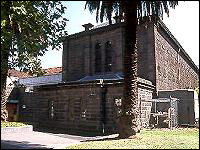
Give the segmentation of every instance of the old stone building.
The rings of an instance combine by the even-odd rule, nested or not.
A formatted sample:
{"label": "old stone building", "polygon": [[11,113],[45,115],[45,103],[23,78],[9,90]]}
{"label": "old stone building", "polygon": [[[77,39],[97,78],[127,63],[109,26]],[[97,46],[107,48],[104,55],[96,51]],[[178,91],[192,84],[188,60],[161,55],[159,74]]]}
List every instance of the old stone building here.
{"label": "old stone building", "polygon": [[[161,20],[156,26],[154,22],[149,22],[138,26],[137,33],[138,48],[139,58],[139,63],[138,67],[139,71],[139,77],[149,80],[155,85],[157,90],[186,89],[193,89],[197,87],[197,82],[199,78],[199,71],[197,67],[179,43],[170,32]],[[63,81],[73,81],[78,80],[87,76],[91,76],[99,74],[120,73],[123,69],[124,34],[124,26],[123,22],[110,25],[97,27],[93,27],[89,24],[84,25],[85,31],[81,32],[71,35],[67,36],[64,43],[63,56]]]}
{"label": "old stone building", "polygon": [[[64,129],[65,131],[74,133],[80,132],[101,133],[111,133],[116,132],[116,119],[118,115],[119,109],[121,103],[123,90],[123,80],[119,78],[111,78],[113,79],[105,80],[102,84],[101,80],[85,81],[69,82],[60,84],[52,85],[43,85],[36,88],[34,92],[30,93],[25,93],[21,94],[20,106],[21,104],[20,115],[21,121],[29,122],[36,126],[43,127]],[[149,81],[143,79],[139,79],[139,85],[138,83],[139,93],[139,99],[143,100],[139,106],[142,112],[141,119],[141,124],[144,128],[148,126],[151,108],[151,104],[149,102],[145,102],[145,100],[152,99],[152,93],[155,88]]]}
{"label": "old stone building", "polygon": [[[116,132],[116,119],[120,110],[121,101],[123,96],[123,62],[124,40],[124,22],[117,22],[111,25],[103,24],[95,27],[91,24],[84,24],[85,31],[67,36],[63,43],[62,74],[62,83],[47,85],[42,85],[34,88],[34,92],[30,93],[22,93],[20,103],[20,117],[22,121],[27,121],[39,126],[62,128],[68,131],[74,131],[79,132],[83,131],[103,133]],[[162,22],[160,20],[157,25],[153,22],[139,25],[137,31],[139,69],[138,86],[139,108],[141,113],[140,118],[142,127],[148,127],[152,104],[148,100],[157,97],[157,90],[185,89],[189,88],[194,89],[197,85],[197,81],[199,78],[198,69],[191,59]]]}

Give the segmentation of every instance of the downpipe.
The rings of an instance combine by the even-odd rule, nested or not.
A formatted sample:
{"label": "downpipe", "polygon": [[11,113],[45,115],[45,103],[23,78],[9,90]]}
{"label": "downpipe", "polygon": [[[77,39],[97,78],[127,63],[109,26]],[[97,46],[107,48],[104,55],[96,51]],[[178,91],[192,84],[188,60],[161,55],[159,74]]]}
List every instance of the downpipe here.
{"label": "downpipe", "polygon": [[101,119],[102,129],[102,133],[105,134],[105,130],[106,118],[106,100],[107,88],[103,83],[102,81],[101,84]]}

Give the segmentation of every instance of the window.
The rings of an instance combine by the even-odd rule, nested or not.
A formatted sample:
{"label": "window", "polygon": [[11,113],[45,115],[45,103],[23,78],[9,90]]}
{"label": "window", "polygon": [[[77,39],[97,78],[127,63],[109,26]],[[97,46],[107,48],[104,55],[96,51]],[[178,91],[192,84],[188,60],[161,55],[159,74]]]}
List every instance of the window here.
{"label": "window", "polygon": [[122,112],[121,108],[122,102],[122,98],[120,97],[115,97],[114,100],[114,111],[113,109],[114,113],[113,111],[115,117],[118,118],[121,114]]}
{"label": "window", "polygon": [[97,73],[101,72],[101,44],[98,42],[95,46],[95,73]]}
{"label": "window", "polygon": [[69,99],[68,102],[68,119],[72,121],[74,120],[74,99]]}
{"label": "window", "polygon": [[112,59],[113,53],[113,51],[112,46],[110,41],[107,41],[105,44],[105,72],[106,72],[112,71],[113,59],[112,61],[113,57]]}

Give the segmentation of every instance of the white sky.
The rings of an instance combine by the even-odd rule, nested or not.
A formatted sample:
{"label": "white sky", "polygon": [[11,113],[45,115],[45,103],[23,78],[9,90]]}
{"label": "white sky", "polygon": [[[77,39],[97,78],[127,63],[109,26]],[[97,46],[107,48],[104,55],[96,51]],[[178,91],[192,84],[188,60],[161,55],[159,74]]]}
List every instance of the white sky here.
{"label": "white sky", "polygon": [[[179,5],[174,9],[170,9],[169,19],[165,14],[163,21],[174,36],[191,58],[197,66],[198,64],[199,66],[199,2],[197,1],[179,1]],[[85,30],[82,26],[83,24],[88,23],[92,23],[92,24],[97,26],[95,13],[91,15],[89,11],[88,10],[84,10],[85,1],[65,1],[64,4],[66,4],[67,8],[65,16],[69,20],[66,27],[67,30],[69,35],[75,33]],[[58,51],[53,50],[49,50],[41,59],[42,67],[43,69],[48,68],[54,67],[58,67],[62,66],[62,49]]]}

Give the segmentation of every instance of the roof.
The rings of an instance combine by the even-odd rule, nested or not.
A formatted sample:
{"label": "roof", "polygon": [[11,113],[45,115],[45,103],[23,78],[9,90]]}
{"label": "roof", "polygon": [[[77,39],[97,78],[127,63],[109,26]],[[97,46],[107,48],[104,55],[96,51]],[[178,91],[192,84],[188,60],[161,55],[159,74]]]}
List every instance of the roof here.
{"label": "roof", "polygon": [[22,78],[18,80],[18,83],[21,84],[28,86],[36,86],[48,84],[56,84],[62,82],[62,73],[59,73],[55,74],[51,74],[38,77],[34,77]]}
{"label": "roof", "polygon": [[[96,75],[90,76],[85,76],[84,78],[80,78],[82,79],[75,81],[78,82],[90,81],[101,80],[105,80],[103,81],[108,80],[113,80],[111,81],[116,80],[124,80],[124,76],[123,72],[118,72],[116,73],[104,73]],[[148,80],[138,77],[137,77],[138,79],[137,80],[142,83],[150,85],[152,85],[152,82]]]}
{"label": "roof", "polygon": [[20,84],[22,84],[28,86],[37,86],[47,84],[54,84],[62,82],[62,67],[52,67],[54,68],[41,69],[45,72],[43,76],[36,77],[32,76],[24,78],[22,78],[17,82]]}
{"label": "roof", "polygon": [[8,100],[7,103],[10,103],[15,104],[19,103],[19,100],[11,99],[12,100]]}
{"label": "roof", "polygon": [[90,81],[103,79],[104,80],[118,80],[123,79],[123,75],[120,71],[119,73],[109,73],[101,74],[90,76],[86,76],[83,78],[82,78],[79,80],[77,81]]}
{"label": "roof", "polygon": [[[19,71],[15,69],[9,69],[8,71],[8,75],[14,77],[23,78],[34,77],[25,72]],[[55,67],[53,68],[41,69],[46,72],[45,73],[44,75],[49,75],[58,74],[62,72],[62,67]]]}
{"label": "roof", "polygon": [[9,69],[8,71],[8,75],[13,77],[24,78],[32,76],[28,74],[29,73],[19,71],[14,69]]}
{"label": "roof", "polygon": [[62,72],[62,67],[53,67],[55,68],[42,69],[46,72],[45,73],[44,75],[50,75],[57,74]]}

